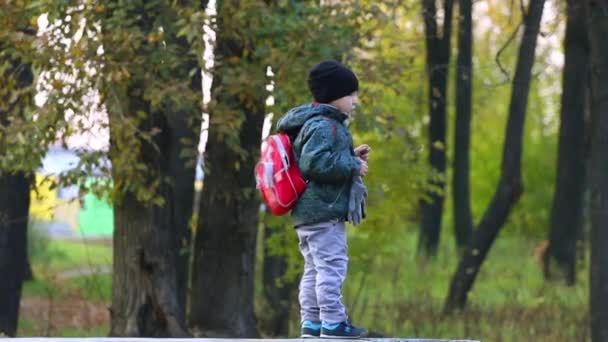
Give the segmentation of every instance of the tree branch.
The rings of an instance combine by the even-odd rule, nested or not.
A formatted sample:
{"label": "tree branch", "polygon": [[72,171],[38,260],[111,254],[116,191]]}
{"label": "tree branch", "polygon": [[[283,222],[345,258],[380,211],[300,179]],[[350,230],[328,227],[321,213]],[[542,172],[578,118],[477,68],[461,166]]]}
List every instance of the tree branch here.
{"label": "tree branch", "polygon": [[508,72],[505,68],[501,63],[500,61],[500,57],[501,55],[508,46],[514,39],[523,23],[523,19],[519,23],[516,28],[511,34],[507,41],[501,47],[497,53],[495,59],[496,63],[501,71],[505,76],[506,77],[505,82],[511,81],[510,80],[510,76]]}

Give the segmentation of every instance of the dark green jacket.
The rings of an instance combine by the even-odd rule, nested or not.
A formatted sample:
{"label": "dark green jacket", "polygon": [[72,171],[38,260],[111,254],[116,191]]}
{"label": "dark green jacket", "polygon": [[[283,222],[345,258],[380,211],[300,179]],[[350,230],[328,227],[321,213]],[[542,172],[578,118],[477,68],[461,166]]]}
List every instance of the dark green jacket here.
{"label": "dark green jacket", "polygon": [[333,220],[346,220],[350,189],[353,177],[359,171],[360,163],[354,155],[352,137],[344,123],[347,116],[339,111],[335,107],[323,104],[307,104],[290,110],[278,121],[278,131],[287,133],[292,137],[294,153],[303,176],[308,182],[306,190],[302,195],[292,213],[296,225],[317,223]]}

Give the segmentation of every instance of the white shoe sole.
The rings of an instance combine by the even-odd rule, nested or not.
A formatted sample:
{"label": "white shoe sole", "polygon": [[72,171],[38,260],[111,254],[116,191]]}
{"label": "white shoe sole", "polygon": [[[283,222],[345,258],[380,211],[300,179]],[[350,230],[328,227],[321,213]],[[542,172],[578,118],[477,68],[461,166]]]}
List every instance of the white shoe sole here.
{"label": "white shoe sole", "polygon": [[320,338],[333,339],[358,339],[365,338],[365,336],[337,336],[321,334],[320,337]]}
{"label": "white shoe sole", "polygon": [[307,334],[304,334],[299,337],[301,338],[319,338],[319,336]]}

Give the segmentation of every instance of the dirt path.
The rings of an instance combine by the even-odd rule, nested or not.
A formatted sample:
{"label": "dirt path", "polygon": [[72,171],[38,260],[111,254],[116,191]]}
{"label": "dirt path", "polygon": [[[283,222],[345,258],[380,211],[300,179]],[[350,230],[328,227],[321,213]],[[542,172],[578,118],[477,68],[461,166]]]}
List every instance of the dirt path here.
{"label": "dirt path", "polygon": [[91,267],[85,267],[64,271],[59,274],[59,278],[66,279],[95,274],[108,274],[112,272],[112,265],[105,265],[107,266]]}

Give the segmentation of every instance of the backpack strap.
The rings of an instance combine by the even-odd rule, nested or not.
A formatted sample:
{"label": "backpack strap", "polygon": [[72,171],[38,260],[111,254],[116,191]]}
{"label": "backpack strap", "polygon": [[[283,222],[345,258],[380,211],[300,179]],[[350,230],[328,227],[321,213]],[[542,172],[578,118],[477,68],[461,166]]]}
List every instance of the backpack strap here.
{"label": "backpack strap", "polygon": [[279,154],[280,154],[284,170],[287,170],[289,167],[289,156],[283,145],[283,143],[279,137],[275,135],[271,136],[277,146],[279,150]]}

